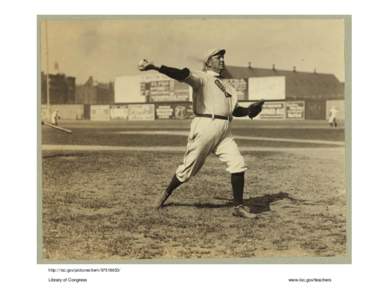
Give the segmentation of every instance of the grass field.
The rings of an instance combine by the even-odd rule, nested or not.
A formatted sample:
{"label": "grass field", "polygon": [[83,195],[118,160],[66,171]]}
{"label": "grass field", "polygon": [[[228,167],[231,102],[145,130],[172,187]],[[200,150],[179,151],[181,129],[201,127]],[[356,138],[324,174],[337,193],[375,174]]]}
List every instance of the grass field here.
{"label": "grass field", "polygon": [[[344,129],[327,129],[326,124],[301,122],[286,123],[234,122],[234,135],[259,138],[255,140],[237,139],[249,168],[246,175],[245,203],[258,214],[258,219],[245,219],[232,216],[230,176],[222,164],[214,157],[209,157],[205,165],[198,175],[178,189],[169,200],[169,205],[158,213],[151,209],[153,202],[159,198],[181,160],[184,152],[152,152],[160,146],[185,147],[186,138],[181,135],[122,134],[121,132],[159,130],[176,132],[189,130],[188,121],[160,121],[156,122],[118,122],[114,123],[92,122],[69,122],[65,125],[73,130],[73,134],[69,135],[43,126],[41,135],[42,151],[42,255],[44,260],[97,260],[131,261],[135,259],[212,259],[278,257],[341,257],[347,254],[347,217],[345,161],[345,147],[338,142],[344,141]],[[151,150],[111,151],[44,150],[44,145],[80,145],[147,146]],[[311,140],[337,142],[333,145],[315,143]],[[277,141],[280,137],[290,141]]]}

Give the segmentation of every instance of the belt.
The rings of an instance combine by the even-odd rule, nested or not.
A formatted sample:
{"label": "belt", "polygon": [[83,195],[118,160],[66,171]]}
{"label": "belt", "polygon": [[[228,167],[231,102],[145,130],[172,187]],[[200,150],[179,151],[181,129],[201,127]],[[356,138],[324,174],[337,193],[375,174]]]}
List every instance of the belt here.
{"label": "belt", "polygon": [[195,116],[200,117],[219,119],[225,120],[229,120],[229,117],[227,116],[216,115],[208,114],[195,114]]}

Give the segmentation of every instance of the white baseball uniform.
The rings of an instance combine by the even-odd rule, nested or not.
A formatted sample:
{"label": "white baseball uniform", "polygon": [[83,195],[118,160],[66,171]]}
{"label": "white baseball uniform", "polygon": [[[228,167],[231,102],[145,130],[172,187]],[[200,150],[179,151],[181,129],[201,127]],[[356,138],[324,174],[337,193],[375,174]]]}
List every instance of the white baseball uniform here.
{"label": "white baseball uniform", "polygon": [[329,123],[335,122],[333,121],[336,119],[336,115],[338,111],[335,107],[334,107],[330,109],[329,114],[329,121],[328,119]]}
{"label": "white baseball uniform", "polygon": [[57,110],[56,110],[52,113],[51,118],[51,123],[55,125],[58,125],[59,114]]}
{"label": "white baseball uniform", "polygon": [[[228,173],[239,173],[247,170],[244,160],[231,133],[230,126],[232,119],[232,113],[237,105],[237,94],[234,88],[228,83],[219,78],[217,73],[208,70],[204,72],[192,72],[184,81],[193,88],[193,110],[196,117],[192,120],[187,147],[182,164],[177,167],[176,176],[181,182],[187,181],[200,170],[209,154],[214,153],[221,161],[226,163]],[[219,116],[226,117],[226,120],[217,118]],[[208,117],[199,116],[206,114]]]}

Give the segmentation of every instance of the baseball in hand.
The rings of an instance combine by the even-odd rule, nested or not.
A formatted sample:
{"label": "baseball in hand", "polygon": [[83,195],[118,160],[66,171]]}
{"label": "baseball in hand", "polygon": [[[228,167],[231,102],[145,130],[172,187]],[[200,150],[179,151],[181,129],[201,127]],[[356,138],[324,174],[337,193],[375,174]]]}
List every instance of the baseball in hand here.
{"label": "baseball in hand", "polygon": [[150,64],[150,62],[149,61],[145,59],[141,59],[138,64],[138,68],[140,71],[144,71],[148,69],[147,68]]}

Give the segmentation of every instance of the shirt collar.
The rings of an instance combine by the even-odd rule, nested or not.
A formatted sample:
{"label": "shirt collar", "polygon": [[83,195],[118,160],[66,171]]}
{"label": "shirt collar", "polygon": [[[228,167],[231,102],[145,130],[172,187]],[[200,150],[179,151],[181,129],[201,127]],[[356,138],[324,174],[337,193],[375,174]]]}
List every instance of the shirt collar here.
{"label": "shirt collar", "polygon": [[212,76],[219,78],[222,76],[218,73],[212,70],[207,70],[207,73]]}

